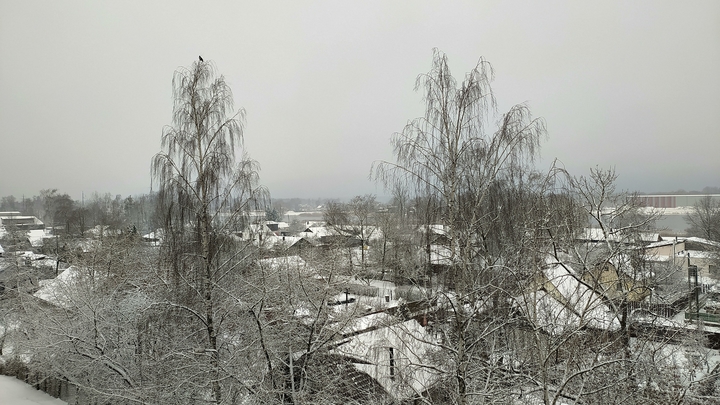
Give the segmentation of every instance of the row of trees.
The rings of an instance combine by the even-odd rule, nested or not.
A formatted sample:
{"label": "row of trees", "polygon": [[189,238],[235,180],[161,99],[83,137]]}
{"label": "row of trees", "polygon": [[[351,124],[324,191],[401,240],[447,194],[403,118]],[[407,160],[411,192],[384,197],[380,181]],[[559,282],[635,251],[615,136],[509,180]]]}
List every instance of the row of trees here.
{"label": "row of trees", "polygon": [[55,189],[40,190],[39,195],[19,201],[13,196],[3,196],[0,211],[17,211],[24,215],[36,216],[44,222],[46,226],[56,228],[58,233],[68,236],[83,236],[86,231],[95,226],[101,226],[116,230],[134,226],[140,231],[148,232],[158,226],[158,221],[155,215],[156,207],[156,197],[154,193],[134,197],[130,196],[123,198],[119,195],[92,193],[87,200],[77,201],[70,196]]}
{"label": "row of trees", "polygon": [[[437,376],[432,383],[414,394],[418,403],[489,404],[539,400],[545,403],[699,403],[717,397],[714,378],[696,379],[682,373],[709,365],[702,335],[674,330],[642,334],[632,330],[628,302],[647,288],[632,275],[643,270],[643,257],[636,248],[644,230],[650,229],[654,215],[640,212],[633,199],[614,190],[615,172],[595,168],[588,177],[575,177],[556,167],[540,173],[533,166],[545,129],[543,121],[532,117],[527,106],[518,105],[496,118],[491,65],[483,59],[459,84],[450,72],[446,55],[436,51],[430,73],[418,77],[417,88],[423,91],[427,112],[392,138],[396,161],[375,164],[372,174],[394,194],[393,210],[378,211],[374,196],[359,196],[346,204],[332,203],[326,207],[326,220],[338,233],[359,238],[362,270],[368,265],[365,246],[379,228],[382,232],[374,264],[402,275],[396,280],[430,280],[421,291],[433,338],[421,343],[435,347],[414,366]],[[342,332],[360,313],[335,311],[328,303],[343,287],[338,276],[356,272],[329,254],[315,256],[312,275],[299,260],[266,257],[255,244],[234,238],[231,231],[246,223],[248,211],[269,207],[269,192],[260,185],[257,164],[242,152],[244,112],[235,110],[231,91],[212,63],[201,60],[175,73],[173,121],[162,133],[162,151],[152,159],[152,173],[157,189],[157,219],[164,240],[160,248],[146,246],[133,234],[114,235],[99,242],[93,250],[76,258],[71,272],[45,295],[54,305],[18,293],[8,324],[15,325],[13,351],[31,356],[31,367],[46,369],[78,386],[89,402],[120,403],[295,403],[379,403],[392,400],[363,382],[352,362],[333,351],[346,336]],[[559,312],[542,307],[543,297],[557,295],[548,267],[577,275],[578,285],[593,287],[572,292]],[[618,268],[620,288],[611,296],[586,293],[601,288],[589,276],[611,264]],[[442,225],[447,251],[441,272],[434,265],[430,225]],[[608,243],[589,245],[575,242],[591,217]],[[621,234],[624,243],[611,243]]]}
{"label": "row of trees", "polygon": [[687,232],[692,235],[708,239],[714,241],[720,241],[720,200],[714,200],[709,195],[700,200],[691,213],[686,216],[686,221],[691,225]]}

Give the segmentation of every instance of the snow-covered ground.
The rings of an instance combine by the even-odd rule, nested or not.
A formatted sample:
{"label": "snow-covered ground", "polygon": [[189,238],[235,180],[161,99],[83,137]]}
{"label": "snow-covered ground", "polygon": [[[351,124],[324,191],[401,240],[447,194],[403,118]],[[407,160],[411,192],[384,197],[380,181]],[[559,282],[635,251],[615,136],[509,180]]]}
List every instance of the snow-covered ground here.
{"label": "snow-covered ground", "polygon": [[31,386],[16,379],[8,376],[0,376],[0,405],[68,405],[64,401],[54,398],[44,392],[36,390]]}

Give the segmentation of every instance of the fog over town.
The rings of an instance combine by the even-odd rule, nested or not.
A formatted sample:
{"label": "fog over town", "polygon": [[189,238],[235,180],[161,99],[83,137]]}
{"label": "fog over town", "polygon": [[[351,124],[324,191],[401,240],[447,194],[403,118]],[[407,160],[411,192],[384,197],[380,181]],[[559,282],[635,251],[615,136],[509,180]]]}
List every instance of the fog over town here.
{"label": "fog over town", "polygon": [[720,3],[654,1],[589,3],[512,1],[440,2],[101,2],[0,2],[0,404],[647,404],[720,404],[720,131]]}

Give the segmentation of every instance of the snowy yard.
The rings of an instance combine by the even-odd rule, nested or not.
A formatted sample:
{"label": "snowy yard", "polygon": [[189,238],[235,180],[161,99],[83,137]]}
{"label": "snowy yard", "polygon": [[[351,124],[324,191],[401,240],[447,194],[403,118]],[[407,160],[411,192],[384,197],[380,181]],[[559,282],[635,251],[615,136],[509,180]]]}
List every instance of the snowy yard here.
{"label": "snowy yard", "polygon": [[0,376],[0,405],[65,405],[68,403],[52,397],[41,391],[39,391],[15,378],[7,376]]}

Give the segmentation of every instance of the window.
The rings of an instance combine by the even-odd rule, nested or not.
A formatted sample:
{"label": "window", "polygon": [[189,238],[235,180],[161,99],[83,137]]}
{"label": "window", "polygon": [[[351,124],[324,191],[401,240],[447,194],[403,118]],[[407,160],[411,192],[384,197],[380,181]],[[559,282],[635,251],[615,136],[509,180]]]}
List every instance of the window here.
{"label": "window", "polygon": [[710,264],[708,270],[709,268],[709,273],[712,277],[716,278],[720,278],[720,266]]}
{"label": "window", "polygon": [[388,348],[389,352],[389,370],[390,378],[394,380],[396,372],[395,367],[395,355],[394,348],[390,347]]}

